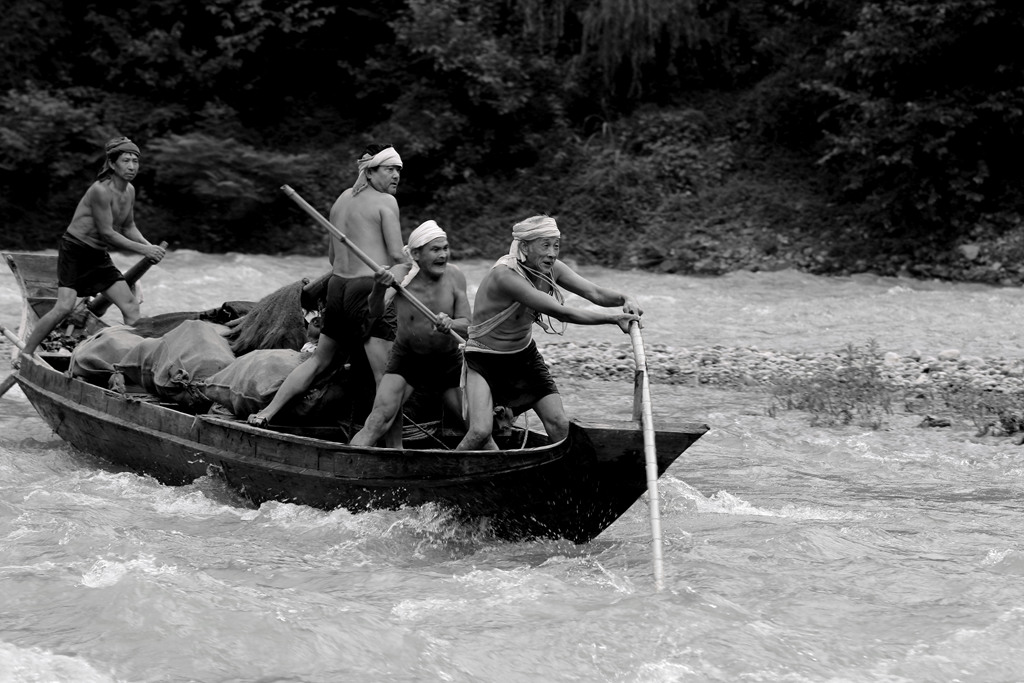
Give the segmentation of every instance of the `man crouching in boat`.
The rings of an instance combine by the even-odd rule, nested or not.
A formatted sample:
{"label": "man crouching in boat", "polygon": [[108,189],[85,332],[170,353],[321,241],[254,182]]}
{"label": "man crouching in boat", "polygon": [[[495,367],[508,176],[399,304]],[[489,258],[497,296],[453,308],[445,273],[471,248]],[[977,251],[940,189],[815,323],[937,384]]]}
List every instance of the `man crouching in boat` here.
{"label": "man crouching in boat", "polygon": [[[548,316],[564,323],[574,323],[586,325],[614,324],[627,334],[631,323],[640,319],[643,311],[633,297],[597,285],[584,278],[559,259],[560,235],[555,220],[547,216],[534,216],[514,225],[513,240],[508,254],[498,259],[480,283],[473,308],[473,324],[468,329],[469,338],[464,353],[467,368],[466,395],[469,422],[467,433],[457,449],[496,449],[492,433],[495,406],[507,406],[516,415],[532,407],[542,421],[551,441],[562,440],[568,433],[569,425],[560,396],[532,337],[532,327],[535,322],[548,332],[551,326],[542,317]],[[566,306],[559,286],[600,306],[622,306],[623,313],[589,311]]]}
{"label": "man crouching in boat", "polygon": [[[372,446],[387,433],[386,446],[394,448],[401,447],[402,406],[415,389],[441,392],[446,406],[453,415],[461,415],[460,385],[463,358],[458,341],[450,334],[453,330],[465,339],[469,323],[470,309],[464,274],[455,266],[448,263],[450,247],[446,233],[433,221],[427,221],[413,231],[403,251],[412,261],[381,272],[376,278],[368,300],[370,316],[381,316],[388,305],[394,305],[397,321],[396,338],[390,352],[385,372],[378,386],[373,407],[362,429],[352,438],[351,445]],[[413,304],[390,287],[397,279],[409,293],[436,314],[436,324]]]}
{"label": "man crouching in boat", "polygon": [[106,142],[104,164],[97,178],[82,197],[71,221],[59,244],[57,301],[51,310],[40,319],[25,343],[24,354],[31,355],[52,330],[73,311],[78,297],[104,292],[120,310],[126,325],[134,325],[140,316],[139,301],[111,260],[107,250],[114,249],[135,252],[156,263],[164,258],[165,250],[148,242],[139,231],[134,219],[135,190],[131,182],[139,171],[140,149],[125,136]]}

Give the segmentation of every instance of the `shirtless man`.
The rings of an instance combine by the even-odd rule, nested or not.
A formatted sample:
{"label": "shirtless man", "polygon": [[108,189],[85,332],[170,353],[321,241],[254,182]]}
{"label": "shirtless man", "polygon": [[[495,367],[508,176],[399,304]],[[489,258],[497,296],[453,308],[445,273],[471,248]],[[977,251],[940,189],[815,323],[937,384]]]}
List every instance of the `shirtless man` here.
{"label": "shirtless man", "polygon": [[[392,146],[370,145],[358,163],[358,177],[352,188],[347,188],[337,199],[329,212],[329,220],[353,245],[363,251],[374,263],[387,267],[405,261],[396,195],[402,167],[401,159]],[[330,239],[329,256],[334,276],[328,283],[327,301],[343,308],[345,320],[336,311],[331,326],[324,330],[337,342],[343,342],[342,324],[351,334],[347,346],[362,344],[376,381],[380,382],[394,336],[394,319],[387,315],[376,318],[369,317],[366,307],[368,294],[373,285],[374,270],[355,255],[333,234]],[[370,325],[362,324],[365,320],[371,321]]]}
{"label": "shirtless man", "polygon": [[382,272],[376,280],[369,299],[370,315],[380,315],[395,291],[387,288],[398,279],[407,291],[438,316],[436,325],[421,311],[403,296],[392,298],[397,318],[397,334],[385,372],[378,386],[373,408],[363,427],[352,439],[351,445],[372,446],[387,432],[387,447],[401,448],[401,412],[403,404],[416,389],[440,392],[453,415],[461,415],[460,385],[463,358],[458,342],[451,333],[452,329],[465,339],[469,322],[470,306],[466,290],[466,277],[456,266],[449,264],[449,243],[445,232],[433,221],[427,221],[414,230],[404,251],[413,261]]}
{"label": "shirtless man", "polygon": [[130,181],[136,177],[139,169],[140,149],[125,136],[107,141],[103,167],[78,204],[73,217],[60,242],[58,252],[58,283],[57,300],[52,309],[41,318],[26,341],[23,354],[31,355],[55,327],[73,311],[78,297],[104,292],[120,310],[126,325],[134,325],[140,316],[140,303],[110,258],[108,249],[136,252],[156,264],[165,256],[165,249],[147,241],[136,226],[134,216],[135,189]]}
{"label": "shirtless man", "polygon": [[[639,320],[642,310],[633,297],[596,285],[575,272],[558,258],[561,235],[553,218],[535,215],[515,225],[509,253],[498,260],[483,278],[477,291],[465,355],[467,369],[466,394],[469,422],[467,432],[457,449],[496,449],[492,434],[495,406],[507,406],[516,415],[532,408],[540,418],[550,439],[555,442],[567,437],[569,425],[560,396],[532,337],[532,327],[535,322],[548,330],[543,315],[567,323],[588,325],[615,324],[628,334],[630,324]],[[600,306],[622,306],[623,313],[584,310],[564,305],[559,286]]]}
{"label": "shirtless man", "polygon": [[[346,357],[364,351],[376,383],[380,382],[394,336],[394,319],[387,316],[370,317],[367,307],[367,298],[374,284],[373,270],[350,252],[345,245],[332,236],[329,255],[332,265],[332,275],[327,283],[326,302],[319,339],[314,353],[290,373],[266,408],[248,417],[248,424],[264,426],[294,398],[305,393],[322,374],[330,368],[338,350]],[[352,243],[379,265],[386,267],[404,260],[397,202],[395,196],[403,162],[392,146],[370,145],[358,162],[358,175],[354,185],[339,196],[330,210],[330,220]]]}

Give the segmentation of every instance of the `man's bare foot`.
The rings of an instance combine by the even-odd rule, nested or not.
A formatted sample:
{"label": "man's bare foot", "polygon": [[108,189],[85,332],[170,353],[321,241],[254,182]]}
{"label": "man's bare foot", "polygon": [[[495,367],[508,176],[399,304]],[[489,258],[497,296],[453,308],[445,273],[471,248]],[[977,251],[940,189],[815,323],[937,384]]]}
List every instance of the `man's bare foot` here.
{"label": "man's bare foot", "polygon": [[246,421],[248,425],[266,429],[270,427],[269,418],[266,417],[257,413],[249,415]]}

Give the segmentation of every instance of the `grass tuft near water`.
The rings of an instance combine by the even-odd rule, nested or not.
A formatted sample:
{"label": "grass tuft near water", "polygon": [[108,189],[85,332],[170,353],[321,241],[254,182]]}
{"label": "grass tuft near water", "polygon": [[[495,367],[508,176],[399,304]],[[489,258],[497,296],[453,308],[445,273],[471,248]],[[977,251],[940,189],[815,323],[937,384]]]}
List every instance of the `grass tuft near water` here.
{"label": "grass tuft near water", "polygon": [[769,401],[767,413],[774,418],[780,410],[802,410],[811,414],[810,426],[856,425],[880,430],[899,404],[906,413],[923,415],[922,427],[946,427],[957,421],[973,424],[978,435],[1007,436],[1024,433],[1024,394],[974,382],[961,375],[927,383],[907,385],[906,381],[896,379],[886,370],[882,353],[874,339],[863,346],[848,344],[835,367],[819,367],[805,375],[782,375],[772,378],[768,385]]}

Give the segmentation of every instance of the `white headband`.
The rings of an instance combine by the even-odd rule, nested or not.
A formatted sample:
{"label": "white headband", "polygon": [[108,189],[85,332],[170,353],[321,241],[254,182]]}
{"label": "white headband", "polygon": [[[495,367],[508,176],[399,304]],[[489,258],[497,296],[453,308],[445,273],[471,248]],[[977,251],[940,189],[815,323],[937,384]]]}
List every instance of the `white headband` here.
{"label": "white headband", "polygon": [[410,235],[408,243],[404,249],[407,255],[411,256],[411,250],[419,248],[440,237],[447,237],[445,231],[433,220],[428,220],[416,228]]}
{"label": "white headband", "polygon": [[560,232],[554,219],[547,216],[534,216],[514,225],[512,231],[513,237],[508,254],[519,260],[523,260],[519,251],[520,242],[546,237],[560,237]]}
{"label": "white headband", "polygon": [[[447,237],[445,232],[434,220],[428,220],[416,228],[410,235],[408,244],[403,247],[403,253],[411,260],[412,264],[409,272],[399,284],[403,287],[407,286],[416,276],[420,270],[418,263],[412,259],[411,251],[422,247],[438,238]],[[389,302],[395,294],[394,288],[389,288],[385,295],[385,303]]]}
{"label": "white headband", "polygon": [[399,155],[393,147],[387,147],[371,157],[370,155],[366,154],[358,161],[358,173],[357,178],[353,186],[353,195],[357,194],[368,186],[368,182],[366,178],[366,172],[368,169],[386,165],[395,165],[402,168],[403,164]]}

